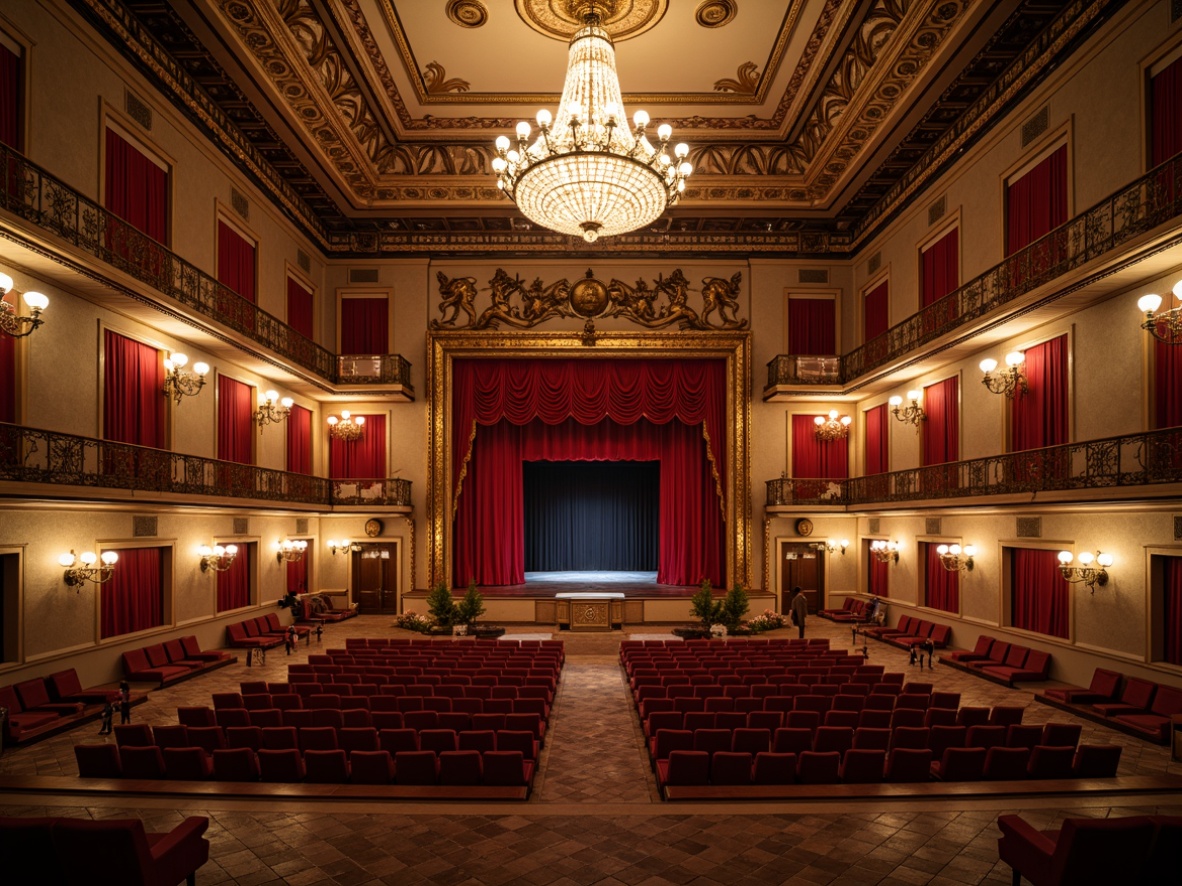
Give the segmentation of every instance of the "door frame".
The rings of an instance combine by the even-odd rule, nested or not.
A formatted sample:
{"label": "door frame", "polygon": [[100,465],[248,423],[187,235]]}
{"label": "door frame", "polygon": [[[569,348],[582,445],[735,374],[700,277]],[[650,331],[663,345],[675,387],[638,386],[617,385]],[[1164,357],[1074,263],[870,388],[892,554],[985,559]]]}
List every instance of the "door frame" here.
{"label": "door frame", "polygon": [[396,583],[395,592],[395,607],[392,613],[379,610],[379,612],[365,614],[401,614],[403,610],[404,579],[403,574],[403,547],[401,538],[391,538],[387,539],[359,541],[353,543],[357,549],[350,552],[348,583],[352,602],[360,603],[360,590],[356,585],[357,565],[365,549],[389,549]]}
{"label": "door frame", "polygon": [[[777,606],[780,607],[781,599],[784,592],[782,587],[784,574],[784,558],[780,556],[784,551],[784,545],[792,545],[807,548],[811,542],[802,540],[799,536],[774,536],[772,549],[774,564],[772,571],[774,592]],[[818,594],[817,609],[823,608],[827,603],[829,561],[825,551],[814,551],[818,561]]]}

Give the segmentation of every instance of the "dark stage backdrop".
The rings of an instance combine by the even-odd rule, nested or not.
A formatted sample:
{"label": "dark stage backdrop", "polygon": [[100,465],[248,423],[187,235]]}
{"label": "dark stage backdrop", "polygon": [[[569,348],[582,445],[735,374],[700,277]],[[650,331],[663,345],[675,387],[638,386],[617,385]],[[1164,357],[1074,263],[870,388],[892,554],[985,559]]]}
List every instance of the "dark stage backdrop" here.
{"label": "dark stage backdrop", "polygon": [[525,571],[657,571],[660,521],[659,497],[660,481],[659,462],[527,462],[523,464]]}

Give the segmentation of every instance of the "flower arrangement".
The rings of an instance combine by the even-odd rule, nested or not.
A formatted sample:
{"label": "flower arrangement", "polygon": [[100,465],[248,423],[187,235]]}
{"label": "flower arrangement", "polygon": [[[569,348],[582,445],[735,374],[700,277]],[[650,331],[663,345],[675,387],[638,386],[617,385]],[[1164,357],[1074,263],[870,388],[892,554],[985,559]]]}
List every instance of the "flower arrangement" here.
{"label": "flower arrangement", "polygon": [[395,624],[397,627],[422,633],[428,633],[431,629],[436,624],[436,620],[430,615],[420,615],[413,611],[408,611],[395,617]]}
{"label": "flower arrangement", "polygon": [[753,618],[748,621],[747,625],[754,633],[758,633],[783,627],[785,622],[782,616],[771,609],[766,609],[762,614]]}

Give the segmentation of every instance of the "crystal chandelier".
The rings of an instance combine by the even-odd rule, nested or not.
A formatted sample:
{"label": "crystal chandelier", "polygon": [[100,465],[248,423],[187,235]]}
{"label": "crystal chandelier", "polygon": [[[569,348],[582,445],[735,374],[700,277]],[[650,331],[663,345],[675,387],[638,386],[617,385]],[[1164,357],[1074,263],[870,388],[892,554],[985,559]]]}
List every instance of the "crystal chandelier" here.
{"label": "crystal chandelier", "polygon": [[[1182,304],[1178,304],[1164,311],[1159,312],[1163,298],[1157,294],[1148,294],[1141,297],[1137,303],[1139,309],[1145,313],[1146,318],[1141,325],[1157,339],[1170,344],[1182,344]],[[1176,301],[1182,300],[1182,280],[1174,285],[1172,292]]]}
{"label": "crystal chandelier", "polygon": [[358,416],[354,420],[348,410],[342,410],[340,417],[331,414],[327,420],[330,436],[346,442],[357,441],[362,435],[365,422],[364,416]]}
{"label": "crystal chandelier", "polygon": [[592,2],[584,15],[584,26],[571,38],[566,78],[560,103],[554,117],[544,108],[535,116],[541,134],[530,144],[531,126],[526,120],[516,124],[517,148],[512,148],[508,136],[498,136],[492,167],[500,187],[529,219],[546,228],[593,242],[599,237],[624,233],[649,225],[679,200],[693,166],[686,160],[689,150],[685,144],[677,144],[672,158],[664,151],[673,131],[667,123],[659,127],[656,147],[646,137],[649,114],[639,109],[633,117],[633,130],[628,129],[616,70],[613,45]]}
{"label": "crystal chandelier", "polygon": [[823,416],[816,416],[814,420],[816,427],[815,434],[818,439],[824,441],[830,441],[847,437],[849,427],[852,422],[850,415],[839,415],[838,410],[830,410],[827,419]]}

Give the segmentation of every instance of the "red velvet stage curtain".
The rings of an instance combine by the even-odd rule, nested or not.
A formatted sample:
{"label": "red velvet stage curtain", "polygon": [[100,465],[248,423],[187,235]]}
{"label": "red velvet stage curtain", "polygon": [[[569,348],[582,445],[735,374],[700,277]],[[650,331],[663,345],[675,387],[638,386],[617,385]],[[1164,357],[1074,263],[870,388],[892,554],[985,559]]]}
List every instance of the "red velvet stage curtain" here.
{"label": "red velvet stage curtain", "polygon": [[384,355],[388,353],[388,300],[384,298],[346,298],[341,299],[341,328],[340,332],[341,354],[368,355]]}
{"label": "red velvet stage curtain", "polygon": [[1163,660],[1172,664],[1182,664],[1182,557],[1163,557]]}
{"label": "red velvet stage curtain", "polygon": [[287,281],[287,325],[308,339],[313,339],[314,315],[314,306],[313,293],[308,290],[296,279],[289,277]]}
{"label": "red velvet stage curtain", "polygon": [[[453,498],[456,518],[454,580],[459,586],[472,577],[481,585],[519,584],[524,580],[520,462],[552,434],[529,427],[519,432],[519,454],[510,454],[512,434],[497,425],[503,420],[512,425],[562,425],[572,419],[583,443],[561,460],[611,458],[611,430],[596,427],[607,418],[616,425],[674,425],[661,430],[662,454],[644,460],[662,460],[661,547],[658,581],[669,584],[697,584],[704,576],[719,585],[723,578],[725,536],[722,518],[728,485],[726,437],[726,363],[721,360],[616,360],[596,359],[456,360],[453,371]],[[690,426],[695,443],[679,435],[677,423]],[[676,522],[667,527],[666,513]],[[487,529],[497,527],[496,539]]]}
{"label": "red velvet stage curtain", "polygon": [[106,440],[152,447],[160,449],[166,448],[165,419],[165,400],[162,393],[164,377],[162,361],[159,352],[154,348],[106,329],[104,336],[104,358],[103,433]]}
{"label": "red velvet stage curtain", "polygon": [[[16,365],[16,339],[7,335],[0,334],[0,422],[16,423],[16,392],[17,388]],[[14,293],[10,292],[3,300],[9,304],[13,303]]]}
{"label": "red velvet stage curtain", "polygon": [[349,442],[330,437],[330,470],[329,475],[331,479],[374,479],[386,477],[386,415],[365,415],[364,432],[358,440]]}
{"label": "red velvet stage curtain", "polygon": [[831,299],[823,299],[790,297],[788,301],[788,353],[795,355],[831,355],[836,353],[836,334],[835,301]]}
{"label": "red velvet stage curtain", "polygon": [[113,130],[107,129],[106,134],[105,171],[105,207],[112,213],[143,233],[161,243],[168,243],[168,173]]}
{"label": "red velvet stage curtain", "polygon": [[217,573],[216,605],[218,613],[243,608],[250,605],[250,584],[251,564],[254,557],[254,544],[239,543],[237,555],[227,570]]}
{"label": "red velvet stage curtain", "polygon": [[308,592],[308,582],[309,562],[312,555],[312,545],[310,540],[309,545],[304,557],[297,561],[287,561],[286,566],[286,589],[289,594],[300,594]]}
{"label": "red velvet stage curtain", "polygon": [[1068,344],[1066,334],[1024,350],[1025,364],[1023,371],[1027,379],[1028,393],[1015,396],[1011,408],[1011,451],[1021,451],[1068,443]]}
{"label": "red velvet stage curtain", "polygon": [[294,404],[287,421],[286,454],[286,470],[293,473],[312,474],[312,443],[311,430],[312,414],[310,410]]}
{"label": "red velvet stage curtain", "polygon": [[958,381],[955,376],[924,388],[922,406],[928,418],[921,423],[922,466],[935,465],[957,460],[959,456],[958,434],[959,430]]}
{"label": "red velvet stage curtain", "polygon": [[1152,78],[1150,83],[1151,105],[1151,166],[1156,166],[1175,156],[1182,148],[1182,57],[1172,63]]}
{"label": "red velvet stage curtain", "polygon": [[1182,346],[1160,341],[1155,338],[1153,342],[1154,380],[1153,415],[1154,427],[1160,429],[1182,426]]}
{"label": "red velvet stage curtain", "polygon": [[1006,255],[1012,255],[1067,221],[1068,208],[1067,165],[1067,148],[1065,143],[1023,176],[1008,184],[1006,196],[1007,226],[1006,231]]}
{"label": "red velvet stage curtain", "polygon": [[164,586],[163,559],[160,548],[137,548],[117,551],[119,557],[111,578],[100,586],[100,632],[103,639],[158,627],[164,624],[163,590]]}
{"label": "red velvet stage curtain", "polygon": [[937,549],[939,545],[932,543],[922,543],[925,550],[925,606],[956,614],[959,609],[959,572],[947,570],[943,565]]}
{"label": "red velvet stage curtain", "polygon": [[1015,627],[1066,639],[1069,634],[1070,587],[1060,572],[1056,552],[1048,550],[1012,549],[1011,554],[1011,582],[1012,598],[1011,623]]}
{"label": "red velvet stage curtain", "polygon": [[886,403],[865,411],[865,475],[885,473],[889,471],[889,424],[888,406]]}
{"label": "red velvet stage curtain", "polygon": [[889,327],[889,280],[885,280],[865,295],[863,301],[863,343],[868,342],[872,339],[886,332]]}
{"label": "red velvet stage curtain", "polygon": [[815,415],[792,415],[792,470],[791,475],[794,479],[811,478],[844,479],[848,477],[848,438],[825,441],[818,439],[816,432]]}
{"label": "red velvet stage curtain", "polygon": [[227,224],[218,220],[218,235],[217,276],[219,282],[252,303],[256,301],[256,271],[255,267],[256,255],[255,245],[244,238]]}
{"label": "red velvet stage curtain", "polygon": [[954,228],[943,237],[922,252],[921,267],[921,308],[932,304],[958,288],[959,282],[958,229]]}
{"label": "red velvet stage curtain", "polygon": [[892,566],[891,562],[880,562],[873,552],[868,551],[867,567],[868,585],[868,593],[885,598],[889,596],[889,571]]}
{"label": "red velvet stage curtain", "polygon": [[252,391],[250,386],[223,375],[218,375],[217,429],[218,459],[243,464],[253,464],[253,416]]}
{"label": "red velvet stage curtain", "polygon": [[22,72],[21,57],[0,42],[0,143],[20,151],[21,108],[23,91],[21,76]]}

